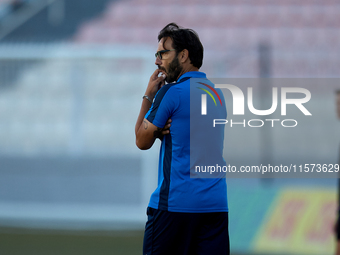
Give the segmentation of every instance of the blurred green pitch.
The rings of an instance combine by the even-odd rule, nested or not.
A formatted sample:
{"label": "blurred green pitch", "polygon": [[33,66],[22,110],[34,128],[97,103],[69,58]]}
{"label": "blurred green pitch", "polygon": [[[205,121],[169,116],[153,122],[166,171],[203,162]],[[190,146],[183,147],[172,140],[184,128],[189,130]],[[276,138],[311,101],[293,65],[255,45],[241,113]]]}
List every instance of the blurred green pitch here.
{"label": "blurred green pitch", "polygon": [[84,255],[104,255],[108,254],[113,255],[133,255],[142,254],[143,231],[135,231],[123,232],[113,231],[97,232],[75,231],[63,231],[41,230],[9,229],[5,228],[0,228],[0,255],[75,255],[79,254]]}
{"label": "blurred green pitch", "polygon": [[[47,230],[42,230],[7,228],[0,228],[0,255],[85,255],[141,255],[142,253],[143,237],[144,231],[69,231]],[[242,255],[233,253],[230,255]]]}

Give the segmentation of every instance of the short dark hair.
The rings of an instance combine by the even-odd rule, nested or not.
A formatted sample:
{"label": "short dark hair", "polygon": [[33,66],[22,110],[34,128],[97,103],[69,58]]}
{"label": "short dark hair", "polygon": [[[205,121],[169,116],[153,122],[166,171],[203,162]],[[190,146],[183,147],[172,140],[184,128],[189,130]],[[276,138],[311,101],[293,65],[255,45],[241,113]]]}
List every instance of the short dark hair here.
{"label": "short dark hair", "polygon": [[197,34],[194,30],[180,27],[175,23],[170,23],[164,27],[159,33],[158,38],[158,42],[163,38],[171,38],[172,40],[173,47],[176,51],[178,53],[185,49],[187,49],[189,53],[189,58],[193,66],[199,68],[202,66],[203,56],[203,50],[204,52],[203,46]]}

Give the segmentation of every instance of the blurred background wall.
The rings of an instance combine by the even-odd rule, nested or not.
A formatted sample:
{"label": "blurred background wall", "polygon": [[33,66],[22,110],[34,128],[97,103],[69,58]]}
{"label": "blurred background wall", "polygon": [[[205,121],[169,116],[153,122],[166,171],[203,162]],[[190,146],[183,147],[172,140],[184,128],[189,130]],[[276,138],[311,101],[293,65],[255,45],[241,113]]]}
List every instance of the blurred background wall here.
{"label": "blurred background wall", "polygon": [[[312,136],[320,136],[313,150],[327,163],[337,163],[339,155],[339,122],[336,118],[334,90],[340,88],[338,81],[340,66],[340,2],[333,0],[247,0],[179,1],[131,0],[127,1],[109,0],[86,1],[82,0],[0,0],[0,226],[7,227],[79,230],[142,230],[146,220],[145,212],[149,197],[156,186],[157,176],[158,144],[150,151],[140,152],[134,144],[134,125],[149,77],[155,69],[154,60],[158,33],[168,22],[175,22],[182,26],[194,29],[199,35],[205,50],[204,62],[201,70],[212,78],[333,78],[332,82],[309,87],[318,100],[310,104],[315,113],[322,108],[321,114],[324,125],[317,125]],[[233,252],[281,254],[332,254],[334,248],[333,227],[337,205],[336,200],[336,179],[288,179],[280,180],[246,179],[228,179],[231,247]],[[275,153],[288,157],[312,148],[305,138],[303,146],[293,148],[277,133],[277,142],[268,146],[261,138],[261,134],[247,130],[232,129],[229,133],[230,148],[226,152],[226,159],[241,159],[261,159],[261,145],[268,160],[275,160]],[[238,143],[236,138],[247,134],[257,141],[252,143],[245,139]]]}

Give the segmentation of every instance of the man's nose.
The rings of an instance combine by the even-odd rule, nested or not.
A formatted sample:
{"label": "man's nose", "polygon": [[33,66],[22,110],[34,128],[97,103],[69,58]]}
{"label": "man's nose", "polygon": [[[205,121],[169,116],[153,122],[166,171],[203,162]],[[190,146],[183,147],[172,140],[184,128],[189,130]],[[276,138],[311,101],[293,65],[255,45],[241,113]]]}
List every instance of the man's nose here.
{"label": "man's nose", "polygon": [[157,57],[155,61],[155,65],[156,65],[160,66],[162,63],[162,61]]}

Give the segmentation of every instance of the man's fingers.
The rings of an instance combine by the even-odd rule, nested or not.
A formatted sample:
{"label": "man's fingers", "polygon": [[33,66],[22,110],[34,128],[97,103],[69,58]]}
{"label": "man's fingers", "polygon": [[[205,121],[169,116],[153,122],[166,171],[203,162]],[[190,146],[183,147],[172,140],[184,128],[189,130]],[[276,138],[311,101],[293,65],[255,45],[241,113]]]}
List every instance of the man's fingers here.
{"label": "man's fingers", "polygon": [[158,79],[159,81],[163,81],[165,79],[166,75],[164,73],[160,73],[158,76]]}
{"label": "man's fingers", "polygon": [[145,94],[148,95],[153,98],[161,87],[165,85],[165,79],[166,75],[162,71],[161,69],[156,69],[152,75],[151,75],[147,89]]}
{"label": "man's fingers", "polygon": [[166,73],[162,70],[158,69],[159,70],[158,77],[164,77],[165,78],[166,77]]}
{"label": "man's fingers", "polygon": [[158,81],[158,80],[160,77],[161,76],[160,73],[162,73],[162,70],[158,69],[156,69],[152,75],[151,74],[150,81]]}
{"label": "man's fingers", "polygon": [[171,125],[172,120],[170,119],[168,119],[164,127],[164,129],[169,129]]}
{"label": "man's fingers", "polygon": [[161,80],[164,80],[166,76],[165,72],[164,71],[160,69],[156,69],[153,74],[152,76],[153,80],[159,80],[157,79]]}
{"label": "man's fingers", "polygon": [[164,127],[162,131],[162,135],[166,135],[170,133],[169,127],[170,129],[172,120],[170,119],[168,119],[165,126]]}
{"label": "man's fingers", "polygon": [[164,128],[161,133],[163,134],[161,135],[166,135],[170,133],[170,132],[169,128],[164,129],[166,128]]}
{"label": "man's fingers", "polygon": [[158,69],[157,71],[156,69],[156,73],[158,70],[158,74],[155,75],[154,81],[157,85],[158,84],[159,89],[165,84],[165,80],[164,82],[166,75],[163,73]]}
{"label": "man's fingers", "polygon": [[154,76],[156,77],[160,76],[158,75],[163,71],[160,69],[156,69],[154,73]]}
{"label": "man's fingers", "polygon": [[163,135],[166,135],[170,133],[170,131],[168,130],[164,130],[160,133]]}
{"label": "man's fingers", "polygon": [[157,83],[159,84],[158,87],[159,85],[159,89],[163,87],[165,84],[165,76],[166,78],[165,74],[161,74],[157,79]]}

